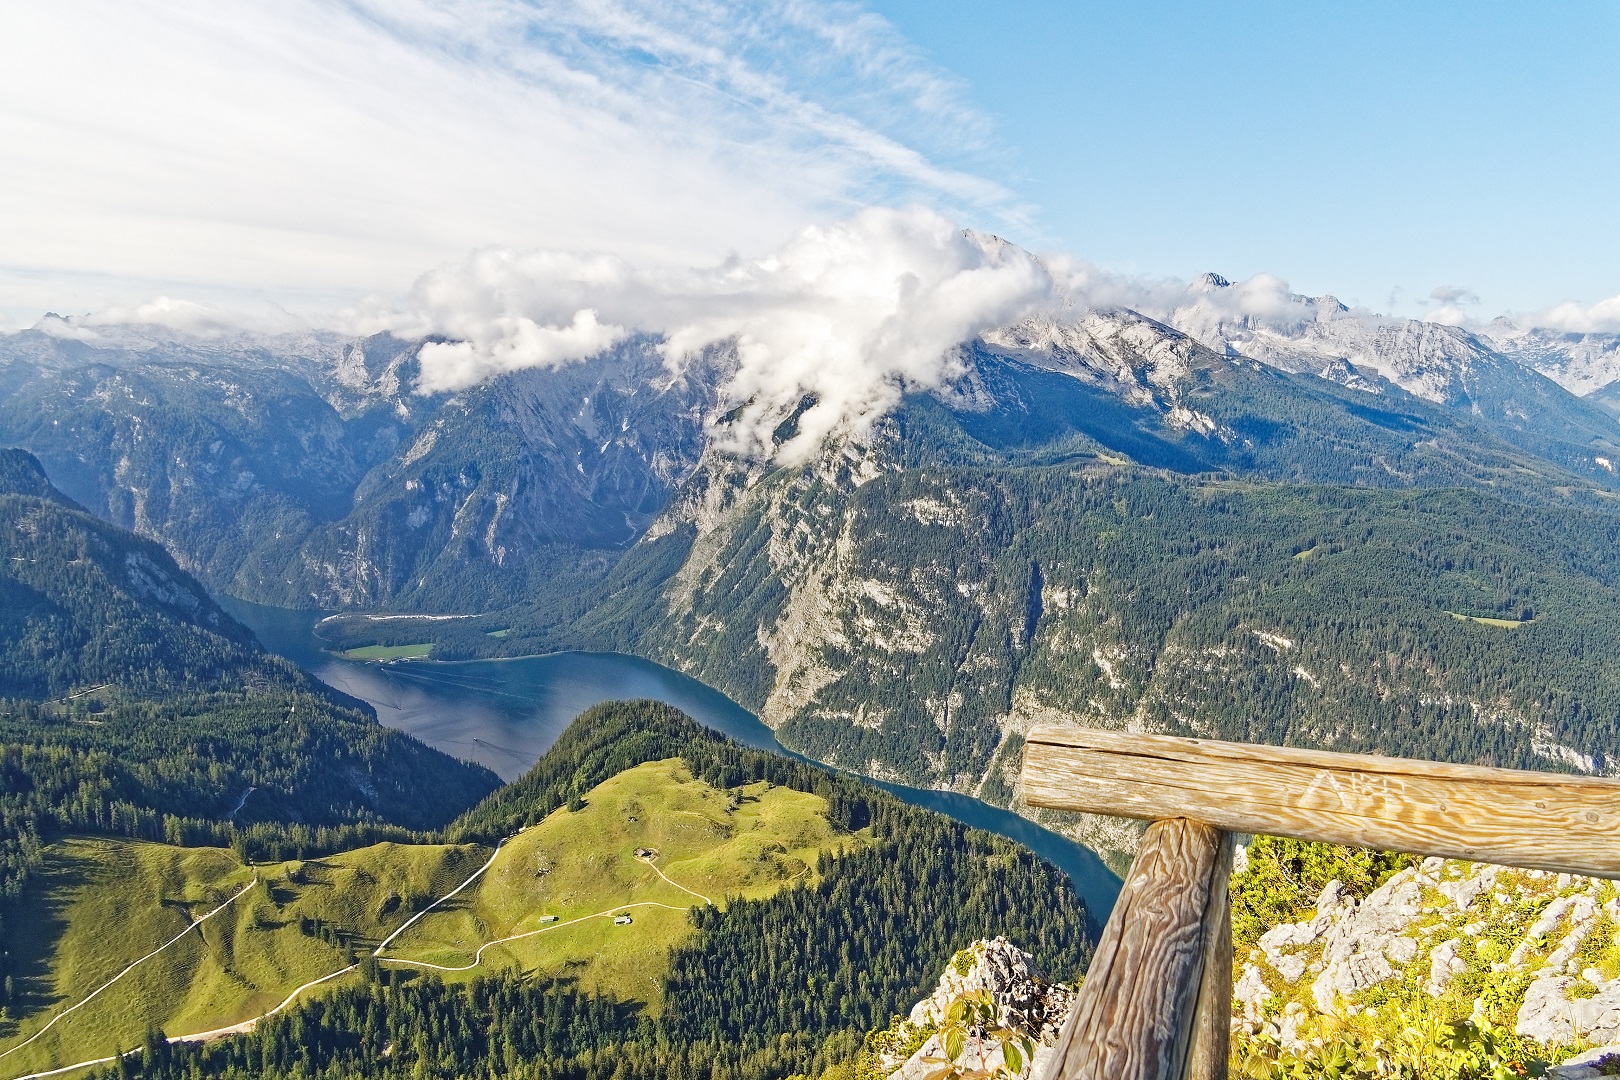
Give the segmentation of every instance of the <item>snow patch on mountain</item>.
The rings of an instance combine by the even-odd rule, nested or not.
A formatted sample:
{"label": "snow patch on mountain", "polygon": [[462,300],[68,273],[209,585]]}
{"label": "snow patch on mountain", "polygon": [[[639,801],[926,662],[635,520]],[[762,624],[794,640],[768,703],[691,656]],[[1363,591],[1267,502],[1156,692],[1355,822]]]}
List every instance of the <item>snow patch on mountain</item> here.
{"label": "snow patch on mountain", "polygon": [[1493,321],[1479,335],[1504,355],[1545,375],[1579,396],[1586,396],[1620,380],[1620,333],[1576,333],[1538,327],[1522,327],[1504,318]]}
{"label": "snow patch on mountain", "polygon": [[1467,405],[1482,375],[1512,373],[1514,365],[1459,327],[1376,315],[1361,309],[1350,309],[1332,296],[1309,297],[1288,293],[1281,282],[1267,281],[1263,290],[1249,283],[1237,287],[1214,275],[1206,275],[1189,287],[1187,300],[1168,315],[1167,322],[1217,352],[1250,357],[1290,372],[1315,374],[1348,385],[1367,383],[1370,372],[1418,397],[1447,406]]}

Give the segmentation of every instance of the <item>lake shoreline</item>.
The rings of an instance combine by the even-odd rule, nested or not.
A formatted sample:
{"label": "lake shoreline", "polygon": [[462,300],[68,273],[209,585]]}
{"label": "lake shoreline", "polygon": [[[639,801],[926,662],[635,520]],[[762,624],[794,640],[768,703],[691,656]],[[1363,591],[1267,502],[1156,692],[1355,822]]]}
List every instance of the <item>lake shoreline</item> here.
{"label": "lake shoreline", "polygon": [[225,597],[221,605],[255,632],[262,644],[336,690],[370,704],[382,725],[404,732],[445,753],[486,766],[508,783],[525,773],[580,712],[602,701],[649,697],[673,705],[709,727],[747,745],[860,779],[904,801],[1021,843],[1065,872],[1088,907],[1088,918],[1100,929],[1118,894],[1121,881],[1092,850],[1015,813],[959,792],[910,787],[843,770],[783,746],[769,726],[717,689],[651,660],[624,653],[565,650],[523,656],[441,661],[426,658],[352,659],[327,649],[315,630],[325,613],[268,607]]}

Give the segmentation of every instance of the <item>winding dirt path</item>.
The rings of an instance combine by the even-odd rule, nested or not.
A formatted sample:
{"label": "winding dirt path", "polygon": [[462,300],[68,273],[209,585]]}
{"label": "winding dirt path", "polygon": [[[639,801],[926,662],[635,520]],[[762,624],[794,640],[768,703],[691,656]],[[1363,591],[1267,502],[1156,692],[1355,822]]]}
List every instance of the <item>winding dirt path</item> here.
{"label": "winding dirt path", "polygon": [[[260,1015],[234,1025],[201,1032],[172,1036],[166,1040],[170,1043],[195,1042],[250,1032],[259,1021],[282,1011],[307,990],[355,970],[358,965],[350,965],[297,987],[276,1007]],[[81,1007],[141,963],[174,944],[197,926],[223,909],[258,882],[256,874],[254,880],[218,907],[193,923],[162,946],[131,964],[81,1001],[57,1016],[27,1040],[0,1054],[0,1059],[30,1044],[67,1015]],[[502,838],[489,860],[453,890],[434,901],[387,936],[371,955],[376,956],[397,936],[433,909],[460,892],[488,870],[509,838]],[[19,1076],[12,1080],[36,1080],[118,1060],[116,1055],[82,1062],[47,1071]]]}
{"label": "winding dirt path", "polygon": [[[78,1063],[43,1072],[37,1072],[15,1078],[15,1080],[39,1080],[43,1078],[55,1076],[81,1069],[114,1062],[119,1059],[117,1055],[106,1057]],[[140,1052],[137,1050],[124,1052],[126,1057]]]}
{"label": "winding dirt path", "polygon": [[707,896],[690,889],[675,882],[666,875],[656,864],[653,857],[637,857],[655,871],[665,882],[678,889],[702,900],[708,906],[714,906],[714,902]]}
{"label": "winding dirt path", "polygon": [[472,970],[480,965],[483,953],[494,946],[530,937],[597,918],[604,918],[633,908],[656,907],[679,912],[691,909],[650,901],[643,901],[618,905],[600,912],[545,926],[538,929],[490,941],[479,947],[473,963],[465,966],[445,966],[402,958],[378,957],[379,962],[409,966],[448,972],[462,972]]}
{"label": "winding dirt path", "polygon": [[375,957],[380,957],[381,952],[397,937],[417,921],[444,902],[452,898],[472,883],[492,866],[509,837],[501,839],[487,862],[453,890],[433,902],[409,919],[385,938],[371,954]]}
{"label": "winding dirt path", "polygon": [[[641,907],[655,907],[677,911],[689,910],[660,902],[642,901],[617,905],[603,911],[486,942],[476,950],[473,963],[463,966],[447,966],[400,958],[380,956],[381,948],[404,930],[403,926],[372,954],[381,962],[447,972],[466,972],[480,966],[484,952],[494,946],[531,937],[592,919],[607,917],[615,913]],[[637,856],[638,861],[643,862],[668,884],[701,900],[708,906],[715,906],[710,898],[675,882],[664,874],[651,857]]]}
{"label": "winding dirt path", "polygon": [[[258,879],[256,873],[254,879],[218,906],[201,917],[194,919],[186,928],[159,947],[129,964],[84,998],[56,1015],[44,1026],[27,1039],[0,1053],[0,1059],[24,1048],[42,1036],[58,1023],[91,1001],[138,966],[177,943],[193,930],[222,911],[257,883]],[[96,1064],[115,1059],[107,1058],[89,1064]],[[43,1073],[33,1075],[42,1076],[51,1074]]]}
{"label": "winding dirt path", "polygon": [[[603,911],[487,942],[479,947],[472,964],[460,968],[380,955],[388,945],[424,916],[465,889],[490,869],[511,836],[500,841],[487,861],[454,889],[435,900],[389,934],[370,954],[380,962],[447,972],[462,972],[478,967],[485,951],[492,947],[639,907],[655,907],[676,911],[689,910],[653,900],[617,905]],[[200,1042],[251,1032],[259,1021],[283,1011],[307,990],[356,970],[359,964],[352,964],[293,989],[280,1004],[260,1015],[230,1026],[169,1037],[168,1043]],[[254,880],[213,910],[190,924],[186,929],[159,948],[133,962],[81,1001],[59,1014],[27,1040],[0,1054],[1,1058],[28,1045],[69,1014],[84,1005],[135,967],[166,949],[202,923],[217,914],[259,881],[256,874]],[[39,1080],[118,1060],[117,1054],[12,1078],[16,1080]],[[672,881],[650,858],[638,858],[668,884],[713,906],[711,898]]]}
{"label": "winding dirt path", "polygon": [[[358,969],[358,964],[353,964],[308,982],[296,988],[279,1004],[261,1015],[237,1024],[201,1032],[169,1037],[168,1043],[204,1042],[234,1034],[244,1034],[252,1031],[257,1022],[281,1012],[306,990]],[[17,1080],[30,1080],[25,1077]]]}

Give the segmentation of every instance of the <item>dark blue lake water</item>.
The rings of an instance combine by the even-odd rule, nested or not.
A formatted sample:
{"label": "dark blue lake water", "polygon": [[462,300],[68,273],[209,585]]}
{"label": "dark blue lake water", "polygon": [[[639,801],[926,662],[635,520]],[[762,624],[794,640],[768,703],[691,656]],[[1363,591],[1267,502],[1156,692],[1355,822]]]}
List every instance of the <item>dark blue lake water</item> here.
{"label": "dark blue lake water", "polygon": [[[581,712],[603,701],[646,697],[674,705],[701,722],[751,746],[791,754],[758,718],[712,687],[658,664],[624,654],[571,652],[515,659],[460,662],[407,661],[384,663],[347,660],[325,650],[313,630],[322,613],[267,607],[224,598],[221,604],[256,633],[265,647],[291,660],[333,688],[372,704],[382,724],[401,730],[448,754],[483,764],[507,780],[515,779],[534,763]],[[1086,903],[1090,917],[1100,926],[1117,896],[1121,883],[1093,851],[1015,814],[961,794],[879,783],[881,787],[907,802],[1020,842],[1065,871]]]}

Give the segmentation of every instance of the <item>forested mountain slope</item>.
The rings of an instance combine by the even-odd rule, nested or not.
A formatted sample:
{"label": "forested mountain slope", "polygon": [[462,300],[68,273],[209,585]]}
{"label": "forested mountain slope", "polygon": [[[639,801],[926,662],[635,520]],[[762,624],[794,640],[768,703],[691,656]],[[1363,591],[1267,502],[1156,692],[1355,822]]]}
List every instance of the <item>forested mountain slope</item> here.
{"label": "forested mountain slope", "polygon": [[163,839],[190,836],[255,845],[318,846],[321,830],[361,827],[427,828],[445,823],[498,784],[492,772],[460,762],[378,724],[368,707],[329,690],[281,658],[269,654],[157,545],[93,517],[50,486],[37,461],[23,451],[0,452],[0,742],[0,896],[13,894],[37,862],[43,840],[66,829]]}
{"label": "forested mountain slope", "polygon": [[[530,774],[470,812],[437,843],[376,845],[321,859],[245,867],[228,851],[81,841],[52,850],[53,873],[27,895],[48,948],[31,953],[35,966],[18,975],[13,1025],[0,1029],[0,1053],[20,1045],[60,1007],[44,990],[55,974],[74,997],[150,945],[98,936],[92,915],[121,892],[155,921],[175,920],[175,906],[213,907],[259,877],[204,935],[186,935],[183,950],[142,970],[11,1059],[43,1067],[135,1045],[148,1022],[179,1034],[256,1015],[301,982],[366,959],[243,1037],[151,1051],[143,1076],[418,1075],[645,1078],[814,1074],[854,1058],[862,1036],[935,982],[957,951],[979,937],[1005,932],[1067,979],[1077,976],[1089,955],[1085,909],[1063,874],[1016,845],[905,804],[850,777],[736,744],[656,702],[599,705],[579,718]],[[446,906],[427,909],[481,866],[489,868]],[[418,912],[428,913],[373,956],[381,941]],[[516,933],[529,934],[478,954],[477,943]]]}
{"label": "forested mountain slope", "polygon": [[[1355,349],[1309,353],[1310,364],[1268,350],[1245,356],[1216,335],[1212,344],[1130,311],[1112,311],[1069,322],[1038,318],[988,333],[972,351],[966,384],[944,397],[972,435],[994,445],[1039,445],[1063,427],[1077,429],[1138,462],[1183,472],[1215,470],[1260,477],[1375,486],[1484,484],[1528,492],[1525,473],[1547,475],[1549,462],[1601,485],[1614,482],[1613,456],[1620,447],[1620,428],[1605,411],[1450,328],[1422,324],[1372,336]],[[1374,366],[1356,367],[1345,355],[1366,366],[1369,356],[1423,378],[1389,382]],[[1179,453],[1145,452],[1127,441],[1131,433],[1174,443]],[[1026,368],[1069,376],[1065,379],[1031,377]]]}
{"label": "forested mountain slope", "polygon": [[1505,318],[1493,321],[1480,336],[1503,354],[1552,378],[1573,392],[1589,398],[1606,387],[1612,387],[1620,377],[1620,334],[1609,332],[1572,332],[1520,326]]}
{"label": "forested mountain slope", "polygon": [[[415,393],[418,345],[383,335],[351,342],[326,333],[282,338],[165,339],[130,329],[82,342],[35,330],[0,339],[0,440],[32,450],[67,493],[106,519],[161,542],[209,588],[284,606],[486,613],[539,597],[563,604],[603,576],[688,481],[713,434],[724,434],[723,388],[737,361],[724,346],[671,368],[649,337],[635,337],[587,361],[508,374],[456,395]],[[1531,500],[1563,500],[1584,487],[1619,487],[1620,427],[1609,413],[1453,328],[1416,324],[1397,333],[1369,332],[1355,319],[1329,320],[1326,342],[1272,335],[1254,358],[1239,349],[1262,340],[1220,323],[1180,330],[1126,309],[1069,320],[1037,319],[991,332],[965,346],[963,375],[935,396],[976,448],[998,458],[1098,449],[1173,471],[1371,486],[1481,485]]]}
{"label": "forested mountain slope", "polygon": [[668,372],[648,340],[633,340],[588,364],[517,374],[453,397],[413,395],[416,346],[383,336],[342,346],[325,338],[309,343],[315,354],[204,345],[91,348],[30,333],[0,340],[0,442],[29,448],[69,494],[109,521],[163,543],[210,588],[256,601],[291,606],[388,606],[434,610],[488,609],[548,587],[567,594],[558,579],[598,577],[662,507],[701,452],[702,416],[712,405],[719,376],[699,361],[687,375]]}
{"label": "forested mountain slope", "polygon": [[282,666],[260,653],[249,631],[225,614],[161,547],[89,515],[51,486],[37,460],[21,450],[0,450],[0,691],[0,697],[44,699],[112,682],[129,691],[148,694],[197,688],[259,668],[264,679]]}
{"label": "forested mountain slope", "polygon": [[[1037,717],[1539,766],[1605,770],[1616,757],[1617,687],[1598,662],[1615,649],[1613,544],[1620,515],[1620,422],[1469,334],[1427,324],[1390,328],[1332,312],[1288,332],[1216,322],[1181,329],[1126,310],[1018,323],[964,345],[950,385],[910,395],[866,437],[821,445],[805,465],[742,459],[721,450],[736,413],[719,411],[732,361],[724,347],[675,371],[645,337],[580,363],[507,375],[455,396],[413,394],[413,349],[386,337],[335,347],[325,360],[266,354],[247,375],[242,352],[129,352],[10,339],[2,351],[0,427],[79,472],[87,501],[115,515],[139,503],[141,531],[174,538],[181,565],[249,600],[482,615],[409,627],[441,659],[585,647],[629,650],[678,666],[756,708],[790,745],[840,765],[1009,801],[1021,730]],[[333,476],[331,500],[274,477]],[[355,646],[379,624],[331,622],[330,633]]]}
{"label": "forested mountain slope", "polygon": [[1396,387],[1413,396],[1469,414],[1499,426],[1580,443],[1595,432],[1608,436],[1611,430],[1580,396],[1609,380],[1595,381],[1593,369],[1602,366],[1602,334],[1583,342],[1575,335],[1553,335],[1541,330],[1521,331],[1500,320],[1478,335],[1459,326],[1352,310],[1331,296],[1270,295],[1265,302],[1233,295],[1245,291],[1217,275],[1207,274],[1191,284],[1183,301],[1165,316],[1169,323],[1219,352],[1250,357],[1280,369],[1358,385],[1374,393]]}
{"label": "forested mountain slope", "polygon": [[740,478],[716,466],[614,572],[599,604],[582,621],[533,635],[643,652],[699,675],[761,713],[788,745],[843,766],[920,784],[948,784],[999,802],[1011,798],[1022,729],[1040,719],[1547,768],[1611,769],[1620,752],[1620,684],[1601,658],[1620,646],[1619,516],[1599,508],[1536,506],[1471,489],[1379,490],[1177,476],[1076,453],[1062,464],[937,466],[941,454],[909,444],[938,434],[936,408],[901,414],[879,448],[828,454],[812,466]]}

